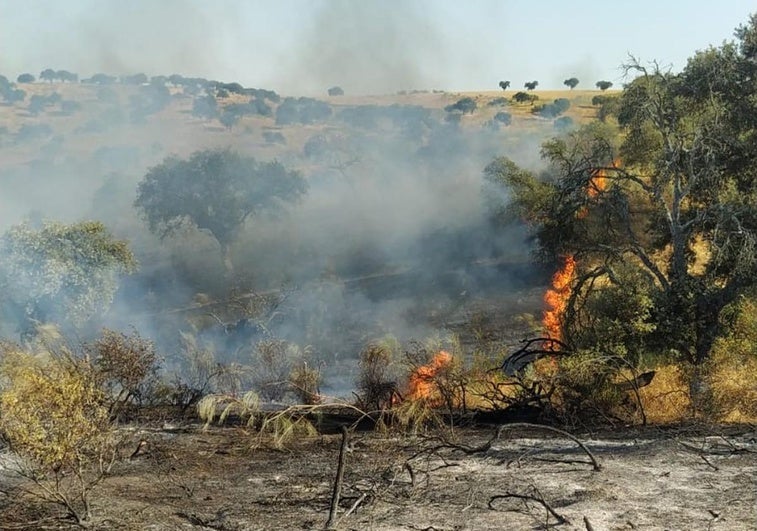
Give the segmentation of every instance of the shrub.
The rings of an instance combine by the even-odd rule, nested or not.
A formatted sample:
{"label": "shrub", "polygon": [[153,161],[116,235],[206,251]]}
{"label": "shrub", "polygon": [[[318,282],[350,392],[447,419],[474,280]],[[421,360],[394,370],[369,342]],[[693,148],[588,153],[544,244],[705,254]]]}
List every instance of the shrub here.
{"label": "shrub", "polygon": [[557,118],[554,122],[554,127],[559,131],[566,131],[573,127],[574,123],[573,119],[564,115],[563,117]]}
{"label": "shrub", "polygon": [[331,96],[342,96],[344,95],[344,91],[341,87],[337,86],[335,86],[328,89],[328,95]]}
{"label": "shrub", "polygon": [[289,377],[291,387],[297,399],[298,403],[311,405],[321,403],[320,388],[323,379],[320,371],[317,367],[313,367],[303,360],[298,363],[293,367]]}
{"label": "shrub", "polygon": [[391,406],[393,401],[398,395],[398,387],[396,375],[395,360],[396,355],[399,350],[399,345],[395,338],[386,338],[380,341],[370,343],[363,348],[359,356],[359,372],[356,385],[360,407],[367,410],[382,410]]}
{"label": "shrub", "polygon": [[84,527],[91,518],[90,492],[106,476],[115,460],[115,444],[104,394],[99,384],[95,368],[88,361],[77,358],[66,348],[33,356],[16,348],[6,348],[0,373],[7,384],[0,394],[0,429],[16,453],[25,460],[19,472],[35,486],[32,491],[40,500],[63,507],[67,515]]}
{"label": "shrub", "polygon": [[512,121],[512,116],[510,113],[504,112],[499,112],[494,116],[494,120],[501,123],[505,125],[510,125]]}
{"label": "shrub", "polygon": [[151,341],[144,339],[135,331],[128,335],[108,329],[104,329],[100,338],[94,342],[85,346],[85,352],[89,354],[94,361],[102,385],[109,403],[109,412],[112,417],[116,416],[125,404],[131,401],[143,402],[157,383],[158,379],[158,365],[154,345]]}
{"label": "shrub", "polygon": [[465,97],[457,101],[456,103],[446,106],[444,110],[450,113],[456,112],[460,112],[464,114],[473,113],[477,108],[477,103],[473,98],[469,97]]}

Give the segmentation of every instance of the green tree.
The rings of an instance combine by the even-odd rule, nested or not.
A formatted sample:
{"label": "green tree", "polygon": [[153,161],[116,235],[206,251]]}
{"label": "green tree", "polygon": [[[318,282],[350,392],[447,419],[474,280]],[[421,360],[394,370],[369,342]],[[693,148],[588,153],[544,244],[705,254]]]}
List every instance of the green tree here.
{"label": "green tree", "polygon": [[525,83],[524,86],[528,91],[535,90],[539,83],[537,82],[539,81],[531,81]]}
{"label": "green tree", "polygon": [[572,90],[579,84],[579,80],[575,77],[571,77],[571,78],[565,80],[563,84],[567,86]]}
{"label": "green tree", "polygon": [[35,79],[33,75],[29,73],[25,73],[18,76],[17,81],[19,83],[32,83],[36,80]]}
{"label": "green tree", "polygon": [[56,79],[57,79],[57,73],[53,70],[49,68],[44,70],[40,73],[39,78],[41,80],[45,80],[51,83]]}
{"label": "green tree", "polygon": [[609,81],[602,80],[597,82],[596,82],[595,86],[601,90],[601,91],[605,91],[613,86],[613,83]]}
{"label": "green tree", "polygon": [[510,85],[510,81],[500,81],[499,83],[499,87],[504,91],[508,89]]}
{"label": "green tree", "polygon": [[117,289],[120,276],[135,271],[137,266],[135,259],[126,242],[115,240],[100,222],[88,221],[68,225],[57,223],[46,223],[39,230],[25,224],[12,227],[0,239],[0,301],[6,313],[16,322],[23,337],[33,336],[36,323],[54,322],[79,326],[98,313],[108,309]]}
{"label": "green tree", "polygon": [[189,223],[199,229],[209,232],[219,245],[228,274],[234,272],[229,250],[243,224],[252,216],[268,211],[278,210],[284,204],[297,200],[306,192],[307,183],[297,171],[290,171],[277,161],[264,163],[228,150],[216,150],[195,151],[188,159],[170,157],[149,171],[138,186],[135,206],[142,214],[152,232],[163,238]]}
{"label": "green tree", "polygon": [[[545,175],[525,177],[522,172],[497,172],[495,179],[515,190],[513,208],[530,219],[544,256],[575,255],[580,267],[564,324],[566,337],[576,339],[587,325],[586,302],[600,302],[598,294],[617,288],[636,293],[636,315],[619,315],[618,322],[636,323],[627,345],[675,355],[699,368],[710,356],[714,342],[728,331],[722,315],[757,282],[757,86],[752,82],[757,76],[757,16],[736,32],[739,41],[697,53],[679,75],[632,63],[627,67],[640,75],[622,91],[618,116],[621,136],[607,124],[594,123],[564,137],[546,142],[541,153],[551,167]],[[536,196],[528,192],[534,189],[542,191]],[[623,165],[614,163],[620,155]]]}

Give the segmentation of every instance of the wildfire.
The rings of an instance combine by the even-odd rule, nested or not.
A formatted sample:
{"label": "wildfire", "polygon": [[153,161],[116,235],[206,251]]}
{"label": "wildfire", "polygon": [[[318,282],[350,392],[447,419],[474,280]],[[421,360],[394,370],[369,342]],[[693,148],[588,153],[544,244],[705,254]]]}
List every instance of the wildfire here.
{"label": "wildfire", "polygon": [[434,397],[435,384],[434,380],[442,371],[450,366],[453,360],[452,355],[445,351],[439,351],[428,364],[421,366],[414,370],[410,377],[408,384],[408,389],[405,398],[410,400],[427,399]]}
{"label": "wildfire", "polygon": [[571,284],[574,278],[576,262],[572,255],[568,255],[563,258],[562,267],[553,275],[551,287],[546,292],[544,296],[544,301],[547,307],[543,317],[543,323],[547,336],[553,339],[562,340],[561,325],[562,320],[571,292]]}

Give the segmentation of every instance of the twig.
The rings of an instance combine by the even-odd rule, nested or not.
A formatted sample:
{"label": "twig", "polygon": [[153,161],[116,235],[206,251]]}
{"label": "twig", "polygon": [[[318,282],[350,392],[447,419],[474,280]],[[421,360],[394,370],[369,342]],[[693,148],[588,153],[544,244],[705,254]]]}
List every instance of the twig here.
{"label": "twig", "polygon": [[329,516],[325,526],[326,531],[327,530],[333,529],[336,519],[344,472],[344,465],[346,457],[349,434],[348,430],[346,426],[342,426],[342,437],[338,460],[337,471],[334,483],[330,507]]}
{"label": "twig", "polygon": [[489,509],[494,510],[493,502],[499,499],[503,499],[514,498],[529,501],[534,501],[539,503],[557,520],[557,524],[569,523],[569,520],[559,514],[540,496],[535,496],[527,494],[507,493],[506,494],[493,496],[489,499],[488,506]]}
{"label": "twig", "polygon": [[361,494],[361,495],[344,514],[340,519],[340,522],[345,519],[356,510],[357,507],[365,500],[367,496],[367,492],[365,492]]}

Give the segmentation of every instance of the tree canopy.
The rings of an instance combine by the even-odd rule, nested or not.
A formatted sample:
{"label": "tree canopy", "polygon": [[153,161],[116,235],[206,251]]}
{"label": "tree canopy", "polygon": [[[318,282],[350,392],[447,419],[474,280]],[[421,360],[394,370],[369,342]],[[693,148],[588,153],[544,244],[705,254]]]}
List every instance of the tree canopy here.
{"label": "tree canopy", "polygon": [[138,265],[126,242],[114,239],[101,222],[89,221],[68,225],[57,223],[46,223],[39,230],[25,224],[12,227],[0,239],[0,302],[6,314],[17,323],[23,336],[32,332],[35,322],[53,322],[77,326],[82,324],[97,312],[107,310],[113,299],[121,275],[134,272]]}
{"label": "tree canopy", "polygon": [[595,86],[602,91],[604,91],[612,87],[613,83],[609,81],[603,80],[601,80],[596,82]]}
{"label": "tree canopy", "polygon": [[135,206],[142,214],[152,232],[163,238],[171,234],[188,223],[211,234],[220,246],[227,270],[232,271],[229,249],[240,229],[250,216],[279,209],[282,205],[299,199],[307,190],[306,180],[297,172],[287,170],[279,161],[261,162],[229,150],[216,150],[195,151],[188,159],[169,157],[160,164],[150,169],[138,186]]}
{"label": "tree canopy", "polygon": [[629,351],[670,352],[698,366],[708,359],[715,340],[726,333],[725,313],[757,282],[757,84],[757,17],[737,31],[738,42],[696,53],[679,75],[634,63],[626,68],[640,75],[623,90],[618,109],[619,130],[599,121],[545,143],[541,151],[549,169],[539,176],[525,171],[502,159],[487,167],[488,178],[512,189],[511,211],[532,226],[542,257],[556,261],[565,256],[575,257],[579,269],[563,324],[565,336],[578,345],[597,344],[597,329],[614,330],[612,341]]}
{"label": "tree canopy", "polygon": [[575,77],[571,77],[571,78],[565,80],[563,83],[567,86],[572,90],[579,84],[579,79]]}

